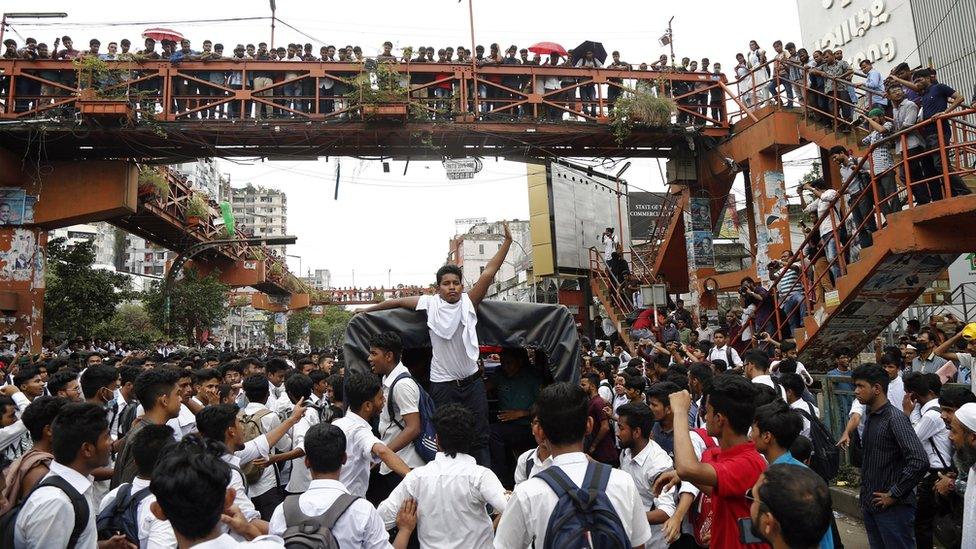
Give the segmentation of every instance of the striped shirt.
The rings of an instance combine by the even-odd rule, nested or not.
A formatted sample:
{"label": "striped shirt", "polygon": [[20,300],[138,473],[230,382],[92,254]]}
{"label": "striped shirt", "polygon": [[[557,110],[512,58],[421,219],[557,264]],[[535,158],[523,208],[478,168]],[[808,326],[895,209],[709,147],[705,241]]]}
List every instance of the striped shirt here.
{"label": "striped shirt", "polygon": [[864,454],[861,471],[860,504],[863,509],[877,510],[872,502],[874,492],[887,492],[900,504],[914,505],[916,497],[915,489],[919,482],[929,469],[929,459],[908,417],[888,402],[877,410],[868,414],[865,424],[863,439]]}
{"label": "striped shirt", "polygon": [[780,299],[783,299],[795,293],[798,293],[802,291],[802,285],[799,281],[799,269],[794,267],[795,268],[786,268],[780,280],[777,285],[777,289]]}
{"label": "striped shirt", "polygon": [[[873,163],[871,166],[873,175],[878,175],[889,169],[893,166],[893,161],[890,148],[886,145],[876,147],[872,153],[872,159]],[[870,146],[885,138],[885,135],[877,131],[874,131],[861,140],[863,145]],[[890,121],[884,124],[889,133],[892,131],[893,125]]]}

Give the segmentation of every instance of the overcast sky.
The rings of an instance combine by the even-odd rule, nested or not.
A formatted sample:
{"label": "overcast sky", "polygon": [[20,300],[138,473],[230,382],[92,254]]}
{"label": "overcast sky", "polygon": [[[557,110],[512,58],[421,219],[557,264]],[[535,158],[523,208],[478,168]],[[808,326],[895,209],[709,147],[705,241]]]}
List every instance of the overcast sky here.
{"label": "overcast sky", "polygon": [[[430,283],[437,267],[444,262],[457,218],[528,219],[524,164],[486,158],[483,171],[468,181],[447,181],[440,163],[411,162],[405,177],[403,162],[393,162],[389,173],[383,173],[380,163],[343,158],[338,200],[333,200],[336,158],[301,162],[220,161],[235,187],[250,183],[283,189],[288,195],[288,232],[300,238],[288,253],[301,256],[302,269],[329,268],[337,286],[356,285],[387,285],[388,275],[394,283]],[[796,5],[793,0],[713,1],[604,0],[597,2],[570,0],[560,3],[475,0],[475,31],[477,43],[526,46],[537,41],[556,41],[569,48],[584,40],[602,41],[608,50],[619,50],[627,63],[650,61],[668,51],[657,43],[672,15],[676,55],[720,61],[728,74],[734,66],[734,53],[745,51],[751,38],[770,50],[774,39],[801,42]],[[235,44],[269,40],[270,20],[231,21],[227,19],[269,16],[269,4],[263,1],[203,2],[172,0],[163,4],[138,2],[75,2],[40,0],[6,0],[3,11],[68,11],[68,19],[42,25],[12,20],[15,40],[30,36],[49,44],[59,35],[70,34],[80,49],[94,36],[103,42],[127,38],[139,44],[142,29],[158,24],[179,30],[198,46],[205,39],[223,43],[229,52]],[[398,47],[428,45],[436,47],[470,45],[468,4],[454,0],[322,2],[278,0],[275,45],[312,42],[317,53],[319,45],[360,45],[368,56],[377,52],[385,39]],[[663,190],[658,163],[637,160],[626,176],[634,189]],[[803,175],[809,166],[793,164],[786,169],[788,183]],[[785,159],[795,162],[816,154],[803,148]],[[300,260],[289,257],[290,267],[297,272]],[[176,22],[190,20],[220,19],[201,23]],[[286,27],[288,23],[307,35]]]}

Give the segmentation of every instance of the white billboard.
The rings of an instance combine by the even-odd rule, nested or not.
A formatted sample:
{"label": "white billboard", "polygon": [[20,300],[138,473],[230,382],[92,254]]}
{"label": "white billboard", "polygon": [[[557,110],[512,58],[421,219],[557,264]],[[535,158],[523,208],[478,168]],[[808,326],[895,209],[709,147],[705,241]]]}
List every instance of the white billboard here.
{"label": "white billboard", "polygon": [[844,59],[855,67],[863,59],[870,59],[885,77],[894,66],[904,61],[914,68],[920,64],[917,39],[910,0],[797,0],[803,45],[810,52],[827,48],[844,50]]}

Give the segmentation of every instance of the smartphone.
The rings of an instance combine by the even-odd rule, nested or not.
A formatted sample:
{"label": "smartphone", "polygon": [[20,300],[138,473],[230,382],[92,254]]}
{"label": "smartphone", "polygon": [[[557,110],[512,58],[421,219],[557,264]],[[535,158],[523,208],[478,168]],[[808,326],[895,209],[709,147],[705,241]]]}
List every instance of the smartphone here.
{"label": "smartphone", "polygon": [[753,534],[752,529],[752,522],[751,518],[738,518],[739,538],[741,544],[763,544],[767,543]]}

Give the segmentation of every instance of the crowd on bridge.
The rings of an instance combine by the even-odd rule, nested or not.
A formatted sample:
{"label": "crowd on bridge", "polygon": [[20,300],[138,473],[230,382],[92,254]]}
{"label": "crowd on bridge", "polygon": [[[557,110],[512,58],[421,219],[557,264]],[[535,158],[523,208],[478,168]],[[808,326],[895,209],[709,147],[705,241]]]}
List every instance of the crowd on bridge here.
{"label": "crowd on bridge", "polygon": [[[853,350],[837,349],[833,364],[801,363],[795,343],[754,329],[747,339],[734,313],[723,322],[696,317],[679,298],[655,311],[638,304],[633,326],[605,322],[580,338],[577,370],[557,380],[542,354],[523,348],[484,349],[478,342],[478,310],[512,243],[506,226],[506,239],[473,287],[463,289],[461,269],[449,264],[436,271],[436,294],[392,298],[364,309],[364,315],[400,308],[424,311],[431,344],[429,358],[419,358],[398,331],[378,329],[358,351],[368,364],[356,367],[348,349],[238,349],[211,339],[193,349],[163,342],[149,349],[78,337],[62,343],[46,338],[35,356],[20,338],[0,350],[4,360],[0,404],[0,447],[4,459],[0,518],[5,544],[15,547],[280,547],[335,543],[336,547],[486,547],[575,546],[584,534],[592,547],[745,547],[763,543],[776,548],[842,547],[828,483],[838,476],[841,446],[861,465],[860,504],[871,547],[931,547],[934,535],[946,546],[971,547],[976,541],[976,499],[965,483],[976,462],[976,399],[970,382],[976,343],[960,322],[912,324],[893,346],[878,345],[872,361],[860,359]],[[821,418],[820,406],[838,406],[816,395],[812,372],[830,369],[819,384],[832,384],[849,420],[837,441]],[[744,284],[743,302],[764,296],[760,285]],[[588,506],[574,506],[578,485],[592,495]]]}

